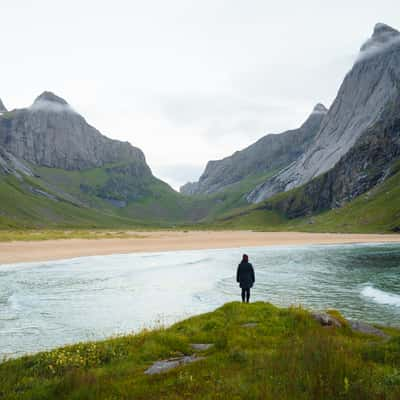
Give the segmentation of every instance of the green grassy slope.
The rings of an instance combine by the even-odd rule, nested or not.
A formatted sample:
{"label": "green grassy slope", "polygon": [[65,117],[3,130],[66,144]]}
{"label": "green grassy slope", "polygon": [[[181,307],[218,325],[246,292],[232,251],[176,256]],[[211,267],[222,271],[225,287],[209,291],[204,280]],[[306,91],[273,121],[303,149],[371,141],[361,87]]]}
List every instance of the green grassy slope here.
{"label": "green grassy slope", "polygon": [[314,225],[320,231],[362,232],[370,233],[375,232],[391,232],[400,231],[400,172],[398,172],[384,182],[367,193],[360,196],[353,201],[341,208],[332,210],[317,216],[313,219],[314,224],[308,226],[314,229]]}
{"label": "green grassy slope", "polygon": [[[249,177],[219,193],[207,196],[185,196],[176,192],[165,183],[153,177],[147,178],[138,184],[134,179],[114,172],[114,165],[79,172],[48,168],[36,168],[37,177],[27,178],[22,182],[11,176],[0,175],[0,229],[36,228],[85,229],[112,229],[189,227],[193,229],[224,229],[287,230],[326,232],[392,232],[400,230],[400,164],[393,169],[393,175],[381,184],[341,208],[306,217],[291,219],[278,210],[276,206],[290,196],[292,201],[302,204],[305,200],[302,187],[278,195],[264,203],[250,206],[245,202],[245,194],[270,174]],[[51,200],[29,189],[33,187],[57,196],[58,201]],[[117,208],[107,200],[107,196],[116,200],[126,201],[126,207]]]}
{"label": "green grassy slope", "polygon": [[138,222],[102,212],[85,207],[78,206],[61,198],[53,200],[33,192],[28,188],[34,188],[43,191],[43,187],[39,186],[34,182],[28,180],[22,183],[13,176],[0,176],[0,227],[4,229],[18,229],[52,227],[70,228],[93,227],[103,228],[116,227],[130,227],[138,224]]}
{"label": "green grassy slope", "polygon": [[[224,192],[208,196],[192,197],[179,194],[165,183],[152,176],[136,177],[129,173],[129,164],[121,163],[80,171],[69,171],[61,169],[32,166],[36,177],[26,177],[21,181],[10,175],[0,175],[0,229],[23,228],[95,228],[170,227],[192,224],[202,221],[209,221],[229,211],[246,205],[244,194],[267,176],[251,176],[242,182],[233,185]],[[32,187],[55,196],[57,200],[47,198],[39,193],[33,192]],[[115,202],[122,202],[122,206],[116,206]]]}
{"label": "green grassy slope", "polygon": [[[298,400],[321,399],[327,400],[348,399],[381,399],[392,400],[400,398],[400,331],[393,328],[385,330],[393,336],[389,341],[352,332],[346,325],[341,328],[324,328],[314,321],[308,312],[300,308],[279,309],[267,303],[250,304],[229,303],[213,312],[188,319],[169,328],[156,330],[99,342],[83,343],[10,361],[0,364],[0,399],[88,399],[203,399],[230,399]],[[214,347],[202,353],[205,358],[192,364],[181,366],[160,375],[147,376],[143,373],[154,361],[194,353],[189,343],[214,343]],[[255,327],[242,327],[248,322],[257,322]]]}
{"label": "green grassy slope", "polygon": [[400,165],[393,170],[393,175],[379,185],[340,208],[324,212],[317,215],[294,219],[289,219],[284,215],[274,210],[274,204],[280,201],[287,196],[293,196],[297,202],[302,202],[302,187],[289,192],[280,194],[261,204],[245,208],[239,212],[233,213],[217,220],[213,225],[220,228],[270,230],[289,230],[323,232],[350,232],[371,233],[400,231]]}

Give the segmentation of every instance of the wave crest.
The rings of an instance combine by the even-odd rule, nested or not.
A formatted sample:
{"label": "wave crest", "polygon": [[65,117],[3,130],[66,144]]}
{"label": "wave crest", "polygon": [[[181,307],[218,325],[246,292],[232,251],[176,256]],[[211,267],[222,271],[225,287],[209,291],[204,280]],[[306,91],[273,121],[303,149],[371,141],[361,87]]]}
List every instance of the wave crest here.
{"label": "wave crest", "polygon": [[372,299],[375,302],[379,304],[390,305],[398,307],[400,307],[400,295],[388,292],[383,291],[379,289],[377,289],[372,286],[367,286],[362,289],[361,294],[365,297]]}

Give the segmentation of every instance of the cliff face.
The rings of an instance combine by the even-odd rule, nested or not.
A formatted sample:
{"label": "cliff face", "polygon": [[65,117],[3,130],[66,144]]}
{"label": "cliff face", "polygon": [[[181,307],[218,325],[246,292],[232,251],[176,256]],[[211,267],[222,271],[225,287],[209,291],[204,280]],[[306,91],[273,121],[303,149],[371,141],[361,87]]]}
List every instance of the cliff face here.
{"label": "cliff face", "polygon": [[3,112],[7,112],[7,110],[3,103],[1,99],[0,100],[0,114],[5,113]]}
{"label": "cliff face", "polygon": [[151,175],[151,171],[145,162],[145,158],[141,150],[127,143],[109,139],[104,136],[97,130],[88,124],[83,117],[73,110],[66,101],[50,92],[44,92],[35,101],[31,107],[12,111],[0,117],[0,146],[16,157],[36,165],[71,170],[79,170],[96,167],[100,167],[106,164],[124,161],[135,163],[142,166],[141,173]]}
{"label": "cliff face", "polygon": [[220,191],[232,184],[240,181],[250,175],[263,173],[284,167],[296,160],[307,149],[317,133],[326,114],[327,110],[322,104],[318,104],[307,119],[300,128],[294,130],[290,130],[280,134],[274,134],[266,135],[255,143],[243,150],[235,153],[231,156],[217,161],[210,161],[207,165],[205,170],[198,182],[189,183],[181,187],[181,192],[188,195],[201,194],[208,194]]}
{"label": "cliff face", "polygon": [[287,168],[259,186],[248,195],[248,201],[256,203],[269,198],[279,192],[286,191],[304,184],[334,167],[353,147],[362,135],[367,134],[382,118],[388,109],[399,105],[398,98],[400,91],[400,33],[394,29],[383,24],[377,24],[371,38],[362,46],[358,59],[350,72],[346,76],[335,100],[322,123],[321,128],[314,141],[307,151],[295,162]]}
{"label": "cliff face", "polygon": [[33,172],[26,164],[19,160],[10,153],[1,148],[0,149],[0,173],[11,174],[16,175],[14,176],[20,177],[21,173],[28,176],[32,176]]}
{"label": "cliff face", "polygon": [[356,197],[367,192],[390,176],[399,169],[396,163],[400,158],[400,115],[399,111],[400,101],[399,95],[398,102],[389,107],[379,120],[360,137],[353,146],[332,169],[285,196],[267,201],[266,208],[278,210],[290,218],[295,218],[342,206]]}

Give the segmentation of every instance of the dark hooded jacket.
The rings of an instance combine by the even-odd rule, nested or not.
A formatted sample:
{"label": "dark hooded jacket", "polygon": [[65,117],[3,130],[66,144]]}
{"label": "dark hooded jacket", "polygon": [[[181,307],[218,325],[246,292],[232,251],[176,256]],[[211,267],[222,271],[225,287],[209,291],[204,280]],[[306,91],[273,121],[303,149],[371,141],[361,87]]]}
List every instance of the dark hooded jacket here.
{"label": "dark hooded jacket", "polygon": [[237,277],[236,279],[239,284],[240,282],[240,287],[246,289],[251,288],[253,285],[255,281],[255,275],[254,270],[252,264],[248,262],[242,261],[239,265],[237,271]]}

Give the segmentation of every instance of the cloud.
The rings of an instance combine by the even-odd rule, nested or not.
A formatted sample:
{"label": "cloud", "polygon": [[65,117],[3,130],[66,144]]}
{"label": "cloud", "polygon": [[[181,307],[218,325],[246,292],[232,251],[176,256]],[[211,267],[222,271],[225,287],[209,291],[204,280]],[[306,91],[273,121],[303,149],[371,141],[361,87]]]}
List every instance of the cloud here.
{"label": "cloud", "polygon": [[238,96],[237,93],[228,93],[218,92],[212,93],[190,92],[161,97],[160,106],[162,116],[176,127],[189,129],[196,128],[204,138],[213,142],[224,141],[240,137],[253,140],[271,132],[280,132],[283,125],[289,129],[294,120],[298,120],[299,114],[303,114],[304,110],[297,110],[285,101],[280,102],[278,98]]}
{"label": "cloud", "polygon": [[40,99],[41,100],[36,100],[29,108],[29,110],[34,112],[37,111],[44,111],[58,113],[67,112],[72,113],[76,113],[74,109],[68,104],[64,104],[58,103],[51,101]]}
{"label": "cloud", "polygon": [[400,44],[400,33],[396,31],[390,31],[375,37],[374,36],[365,42],[360,51],[355,63],[371,58],[386,51],[395,47]]}

